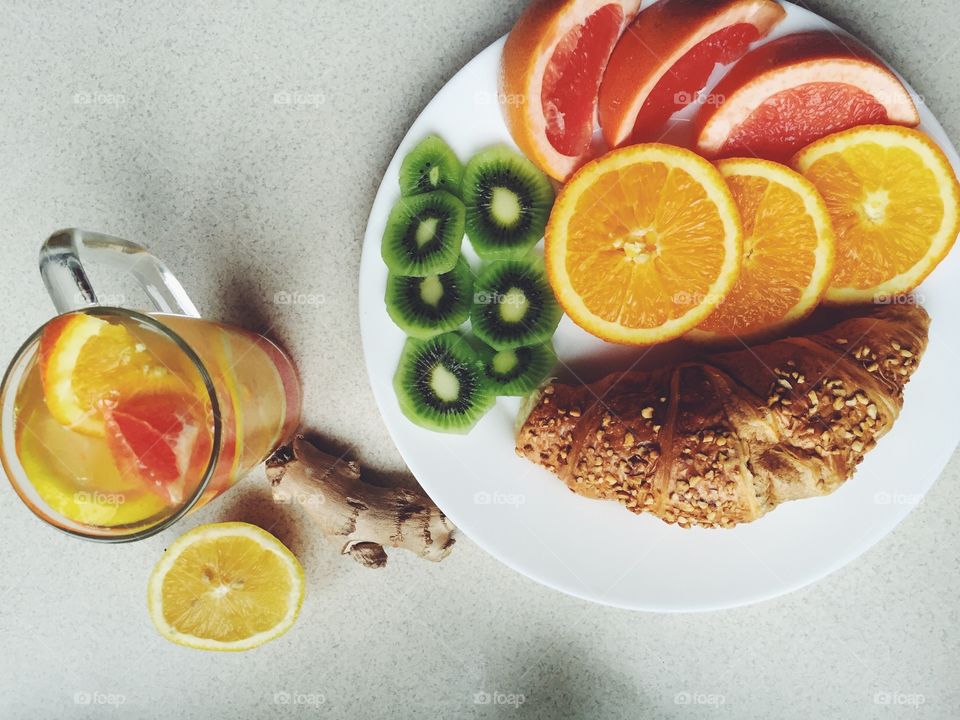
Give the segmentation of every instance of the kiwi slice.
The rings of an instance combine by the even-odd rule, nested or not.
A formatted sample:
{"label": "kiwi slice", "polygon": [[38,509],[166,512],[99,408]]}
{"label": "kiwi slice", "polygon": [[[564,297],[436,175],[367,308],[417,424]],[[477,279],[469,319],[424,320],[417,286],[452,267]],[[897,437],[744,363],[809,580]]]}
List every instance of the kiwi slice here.
{"label": "kiwi slice", "polygon": [[465,259],[461,257],[452,271],[442,274],[429,275],[425,277],[412,277],[390,274],[387,281],[385,300],[388,313],[395,323],[410,336],[423,339],[456,329],[468,319],[473,299],[473,273]]}
{"label": "kiwi slice", "polygon": [[401,409],[408,419],[421,427],[442,432],[467,433],[493,405],[496,397],[484,374],[479,358],[465,337],[459,333],[446,333],[427,340],[408,339],[404,347],[394,379],[394,386]]}
{"label": "kiwi slice", "polygon": [[536,389],[549,374],[556,364],[557,358],[551,342],[538,345],[497,351],[486,346],[481,347],[478,352],[484,364],[484,374],[498,396],[524,396]]}
{"label": "kiwi slice", "polygon": [[422,277],[449,272],[453,269],[459,256],[463,238],[465,210],[461,200],[447,192],[437,191],[410,197],[402,197],[394,207],[388,218],[382,241],[381,254],[390,271],[399,275]]}
{"label": "kiwi slice", "polygon": [[466,208],[466,232],[479,256],[487,260],[520,258],[543,237],[555,194],[549,179],[532,163],[521,155],[505,147],[494,147],[478,153],[468,163],[463,176],[462,195]]}
{"label": "kiwi slice", "polygon": [[459,196],[463,172],[463,165],[446,142],[436,135],[429,135],[414,148],[403,160],[400,170],[400,180],[401,194],[405,196],[427,193],[440,190]]}
{"label": "kiwi slice", "polygon": [[474,334],[497,351],[540,344],[550,339],[557,327],[563,313],[556,300],[543,269],[542,262],[527,260],[511,260],[492,263],[483,268],[475,283],[471,321]]}

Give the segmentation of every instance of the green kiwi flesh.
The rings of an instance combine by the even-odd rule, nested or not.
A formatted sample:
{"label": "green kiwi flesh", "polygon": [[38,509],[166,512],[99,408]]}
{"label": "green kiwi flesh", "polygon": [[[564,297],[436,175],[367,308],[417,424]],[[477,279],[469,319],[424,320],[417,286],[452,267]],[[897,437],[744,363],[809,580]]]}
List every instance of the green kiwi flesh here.
{"label": "green kiwi flesh", "polygon": [[473,273],[465,259],[461,256],[453,270],[447,273],[422,277],[413,277],[390,274],[387,281],[385,300],[388,313],[393,321],[408,335],[422,340],[456,329],[468,319],[473,300]]}
{"label": "green kiwi flesh", "polygon": [[389,215],[383,237],[381,249],[382,258],[391,272],[398,275],[422,277],[449,272],[454,268],[460,255],[465,225],[465,207],[458,198],[446,192],[437,191],[431,193],[401,198],[394,207]]}
{"label": "green kiwi flesh", "polygon": [[404,347],[394,379],[394,386],[401,410],[410,421],[426,429],[451,433],[467,433],[494,404],[496,396],[484,375],[482,362],[465,337],[459,333],[446,333],[426,340],[408,339]]}
{"label": "green kiwi flesh", "polygon": [[556,364],[557,358],[551,342],[544,344],[498,351],[486,346],[482,347],[479,352],[484,364],[484,374],[498,396],[525,396],[537,388],[550,373]]}
{"label": "green kiwi flesh", "polygon": [[448,144],[436,135],[429,135],[416,146],[403,160],[400,169],[400,186],[402,195],[409,196],[441,190],[459,196],[463,173],[463,166]]}
{"label": "green kiwi flesh", "polygon": [[492,263],[483,268],[475,283],[471,320],[473,332],[479,339],[496,350],[505,350],[544,343],[552,337],[562,316],[562,311],[552,291],[541,263],[528,260],[511,260]]}
{"label": "green kiwi flesh", "polygon": [[462,195],[466,208],[466,231],[477,254],[487,260],[522,258],[543,236],[555,196],[554,189],[548,178],[531,162],[521,155],[505,147],[494,147],[480,152],[468,162],[463,176]]}

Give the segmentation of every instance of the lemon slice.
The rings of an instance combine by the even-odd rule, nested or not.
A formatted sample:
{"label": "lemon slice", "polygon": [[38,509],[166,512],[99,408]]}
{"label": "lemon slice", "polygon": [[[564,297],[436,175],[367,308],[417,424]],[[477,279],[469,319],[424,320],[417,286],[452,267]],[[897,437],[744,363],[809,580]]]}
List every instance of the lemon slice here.
{"label": "lemon slice", "polygon": [[155,626],[164,637],[175,643],[202,650],[239,651],[255,648],[286,633],[296,620],[304,596],[304,572],[296,557],[274,536],[256,526],[238,521],[200,526],[186,533],[171,545],[152,573],[148,587],[148,609]]}

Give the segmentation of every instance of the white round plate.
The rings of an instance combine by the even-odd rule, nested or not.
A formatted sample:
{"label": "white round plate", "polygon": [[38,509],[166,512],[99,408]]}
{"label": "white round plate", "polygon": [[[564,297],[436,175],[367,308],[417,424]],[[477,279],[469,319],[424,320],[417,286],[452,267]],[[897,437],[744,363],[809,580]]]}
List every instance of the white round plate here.
{"label": "white round plate", "polygon": [[[867,457],[854,477],[831,496],[784,504],[759,521],[729,530],[681,529],[646,515],[636,516],[618,504],[587,499],[571,493],[560,479],[514,454],[514,422],[520,401],[504,398],[467,436],[443,435],[418,428],[402,415],[391,384],[405,336],[387,316],[383,302],[387,271],[380,258],[381,237],[389,211],[399,197],[398,174],[401,160],[427,133],[441,134],[463,161],[490,144],[512,143],[497,102],[497,76],[502,39],[478,55],[438,93],[414,124],[391,162],[373,205],[365,237],[360,278],[360,310],[364,351],[373,390],[389,431],[411,471],[442,510],[470,538],[499,560],[534,580],[575,596],[616,607],[659,612],[705,611],[733,607],[773,598],[807,585],[852,561],[891,531],[923,497],[945,467],[959,439],[955,413],[960,404],[960,384],[955,380],[960,351],[960,325],[953,315],[960,304],[960,251],[954,251],[917,293],[933,320],[929,349],[907,390],[904,410],[895,427]],[[565,317],[554,340],[562,364],[590,383],[617,368],[627,368],[643,350],[616,349],[584,333]],[[807,29],[841,29],[807,10],[785,2],[789,15],[772,37]],[[923,129],[944,148],[956,168],[960,159],[939,123],[918,97]]]}

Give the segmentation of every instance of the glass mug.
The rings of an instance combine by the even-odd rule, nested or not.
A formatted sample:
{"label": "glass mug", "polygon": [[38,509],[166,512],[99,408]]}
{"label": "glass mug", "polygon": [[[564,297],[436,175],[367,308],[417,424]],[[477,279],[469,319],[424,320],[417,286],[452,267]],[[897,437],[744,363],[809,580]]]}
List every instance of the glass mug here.
{"label": "glass mug", "polygon": [[[58,314],[25,341],[8,367],[0,387],[0,459],[13,488],[29,508],[44,521],[72,535],[107,542],[133,541],[154,535],[230,488],[238,479],[290,439],[299,424],[302,391],[294,365],[282,350],[260,334],[203,319],[168,267],[136,243],[92,232],[69,228],[51,236],[40,251],[40,271]],[[157,309],[146,314],[125,308],[100,306],[82,263],[99,263],[134,277]]]}

